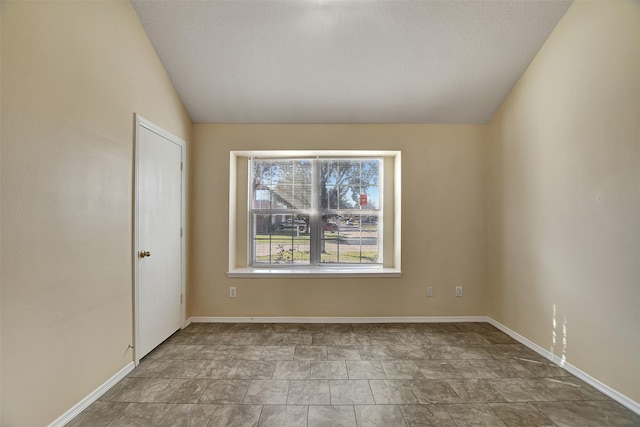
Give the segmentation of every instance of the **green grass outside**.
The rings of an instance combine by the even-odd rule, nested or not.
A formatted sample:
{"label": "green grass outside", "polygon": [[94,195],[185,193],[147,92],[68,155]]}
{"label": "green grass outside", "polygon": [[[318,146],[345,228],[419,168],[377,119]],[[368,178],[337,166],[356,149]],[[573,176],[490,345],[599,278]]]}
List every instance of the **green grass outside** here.
{"label": "green grass outside", "polygon": [[[360,251],[351,251],[349,252],[340,252],[340,263],[376,263],[378,258],[378,252],[374,251],[362,251],[362,258],[360,258]],[[284,263],[291,262],[293,256],[293,261],[310,261],[310,255],[308,251],[289,250],[272,254],[271,258],[271,262],[276,263]],[[321,262],[326,263],[338,262],[338,253],[323,253],[321,256]],[[257,262],[268,263],[270,259],[269,255],[255,257]]]}
{"label": "green grass outside", "polygon": [[[292,255],[294,261],[310,261],[310,253],[306,251],[289,250],[287,251],[283,251],[272,254],[271,259],[271,263],[286,263],[292,261]],[[263,256],[257,256],[256,259],[257,262],[263,262],[270,263],[270,258],[268,254]]]}
{"label": "green grass outside", "polygon": [[311,236],[302,234],[300,236],[282,235],[277,235],[275,234],[270,236],[268,235],[256,235],[255,241],[258,243],[269,243],[269,242],[277,244],[279,243],[286,244],[291,244],[293,241],[293,244],[308,244]]}
{"label": "green grass outside", "polygon": [[[364,251],[361,253],[358,251],[341,251],[339,255],[341,263],[373,263],[377,262],[378,258],[378,251]],[[321,256],[321,262],[338,262],[338,253],[323,253]]]}

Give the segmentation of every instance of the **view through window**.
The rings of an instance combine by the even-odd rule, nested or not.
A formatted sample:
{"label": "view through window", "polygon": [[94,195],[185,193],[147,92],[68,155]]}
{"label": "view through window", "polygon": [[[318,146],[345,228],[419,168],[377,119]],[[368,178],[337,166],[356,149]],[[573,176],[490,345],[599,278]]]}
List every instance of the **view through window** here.
{"label": "view through window", "polygon": [[268,266],[277,265],[382,264],[382,199],[381,190],[383,161],[379,158],[252,158],[250,164],[251,175],[249,215],[252,244],[251,255],[253,266]]}

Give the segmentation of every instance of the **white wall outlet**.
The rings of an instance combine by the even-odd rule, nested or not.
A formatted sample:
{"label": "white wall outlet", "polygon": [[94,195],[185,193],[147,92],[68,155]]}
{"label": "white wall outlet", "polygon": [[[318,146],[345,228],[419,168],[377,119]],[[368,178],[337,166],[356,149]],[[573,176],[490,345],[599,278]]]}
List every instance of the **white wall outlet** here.
{"label": "white wall outlet", "polygon": [[428,287],[427,290],[427,296],[429,297],[433,297],[433,287]]}
{"label": "white wall outlet", "polygon": [[234,298],[237,296],[236,289],[236,287],[230,287],[229,290],[229,297]]}
{"label": "white wall outlet", "polygon": [[456,297],[462,297],[463,293],[463,287],[461,286],[456,286],[456,290],[455,288],[456,293]]}

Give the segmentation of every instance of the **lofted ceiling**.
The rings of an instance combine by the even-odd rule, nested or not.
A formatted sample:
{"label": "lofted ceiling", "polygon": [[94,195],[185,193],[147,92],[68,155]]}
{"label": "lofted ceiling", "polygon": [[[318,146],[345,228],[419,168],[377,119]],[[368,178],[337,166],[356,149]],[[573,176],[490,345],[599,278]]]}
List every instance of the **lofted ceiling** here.
{"label": "lofted ceiling", "polygon": [[400,0],[231,0],[189,1],[132,0],[133,6],[194,123],[486,123],[496,111],[570,5],[570,0],[446,0],[442,1]]}

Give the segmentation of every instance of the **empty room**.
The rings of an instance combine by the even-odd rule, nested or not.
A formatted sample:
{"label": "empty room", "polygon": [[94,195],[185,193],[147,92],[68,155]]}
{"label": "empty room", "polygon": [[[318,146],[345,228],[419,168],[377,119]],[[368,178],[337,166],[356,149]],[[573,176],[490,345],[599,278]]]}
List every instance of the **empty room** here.
{"label": "empty room", "polygon": [[95,426],[640,426],[640,1],[634,0],[395,0],[216,0],[0,1],[0,427]]}

